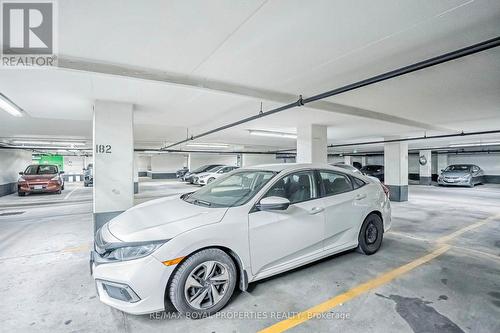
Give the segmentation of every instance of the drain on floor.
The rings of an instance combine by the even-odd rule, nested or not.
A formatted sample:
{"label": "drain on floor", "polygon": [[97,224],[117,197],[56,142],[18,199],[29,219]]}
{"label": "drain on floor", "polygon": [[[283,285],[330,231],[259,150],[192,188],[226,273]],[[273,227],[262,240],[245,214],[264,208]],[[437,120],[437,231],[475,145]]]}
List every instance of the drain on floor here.
{"label": "drain on floor", "polygon": [[24,213],[24,211],[17,211],[13,212],[6,212],[0,213],[0,216],[4,216],[19,215]]}

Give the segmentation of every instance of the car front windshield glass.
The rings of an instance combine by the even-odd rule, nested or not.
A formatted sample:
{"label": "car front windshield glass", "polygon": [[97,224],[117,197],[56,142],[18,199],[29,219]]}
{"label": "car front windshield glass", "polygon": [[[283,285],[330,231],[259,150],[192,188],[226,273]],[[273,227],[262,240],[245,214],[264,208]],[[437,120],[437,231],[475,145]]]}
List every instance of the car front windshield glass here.
{"label": "car front windshield glass", "polygon": [[57,167],[53,165],[31,165],[26,169],[24,174],[29,175],[37,175],[56,174],[57,172]]}
{"label": "car front windshield glass", "polygon": [[230,207],[242,205],[249,201],[269,180],[273,178],[276,173],[271,171],[253,170],[246,170],[230,174],[226,177],[222,177],[216,180],[199,190],[190,194],[186,194],[181,197],[185,201],[197,205],[216,208],[225,207]]}
{"label": "car front windshield glass", "polygon": [[444,171],[469,171],[471,166],[469,165],[451,165]]}

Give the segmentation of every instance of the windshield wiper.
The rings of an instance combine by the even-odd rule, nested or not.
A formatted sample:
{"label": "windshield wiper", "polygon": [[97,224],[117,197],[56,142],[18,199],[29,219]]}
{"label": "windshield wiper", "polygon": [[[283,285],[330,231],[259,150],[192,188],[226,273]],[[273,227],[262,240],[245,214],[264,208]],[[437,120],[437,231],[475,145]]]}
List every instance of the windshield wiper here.
{"label": "windshield wiper", "polygon": [[209,207],[212,205],[210,202],[205,201],[197,199],[194,199],[193,203],[199,205],[203,205]]}

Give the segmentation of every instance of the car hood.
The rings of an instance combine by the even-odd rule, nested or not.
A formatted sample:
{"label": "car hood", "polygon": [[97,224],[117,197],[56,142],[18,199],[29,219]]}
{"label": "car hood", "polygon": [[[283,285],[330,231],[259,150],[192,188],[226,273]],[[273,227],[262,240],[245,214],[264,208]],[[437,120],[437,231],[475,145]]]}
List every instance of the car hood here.
{"label": "car hood", "polygon": [[200,178],[200,177],[204,177],[209,175],[212,174],[208,172],[204,172],[202,173],[196,174],[196,176]]}
{"label": "car hood", "polygon": [[451,177],[462,177],[467,175],[470,174],[470,171],[444,171],[446,172],[442,172],[443,177],[444,176]]}
{"label": "car hood", "polygon": [[26,180],[49,180],[58,175],[56,174],[46,174],[42,175],[22,175],[22,179],[23,178]]}
{"label": "car hood", "polygon": [[129,209],[113,219],[108,224],[108,228],[111,234],[120,240],[130,242],[146,241],[164,239],[170,239],[186,231],[206,225],[219,222],[221,221],[228,208],[210,208],[196,205],[185,202],[177,196],[152,200]]}

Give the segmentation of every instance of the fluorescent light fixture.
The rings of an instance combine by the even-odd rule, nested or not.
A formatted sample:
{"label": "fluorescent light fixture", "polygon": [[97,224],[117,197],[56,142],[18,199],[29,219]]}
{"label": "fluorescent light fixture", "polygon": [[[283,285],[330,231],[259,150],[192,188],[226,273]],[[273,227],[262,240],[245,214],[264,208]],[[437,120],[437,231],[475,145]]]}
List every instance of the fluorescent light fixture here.
{"label": "fluorescent light fixture", "polygon": [[293,139],[297,139],[297,135],[293,133],[277,132],[273,131],[261,130],[248,130],[251,136],[252,135],[262,136],[277,137]]}
{"label": "fluorescent light fixture", "polygon": [[30,145],[58,145],[77,146],[84,146],[85,144],[86,143],[78,142],[64,142],[52,141],[48,141],[20,140],[15,140],[11,142],[15,144]]}
{"label": "fluorescent light fixture", "polygon": [[13,116],[17,117],[21,117],[23,116],[22,109],[19,107],[4,95],[0,93],[0,109],[2,109],[7,112]]}
{"label": "fluorescent light fixture", "polygon": [[452,144],[448,146],[450,147],[462,147],[479,146],[485,146],[500,145],[500,142],[484,142],[480,143],[468,143]]}
{"label": "fluorescent light fixture", "polygon": [[229,146],[229,144],[216,143],[190,143],[186,144],[187,147],[200,148],[228,148]]}

